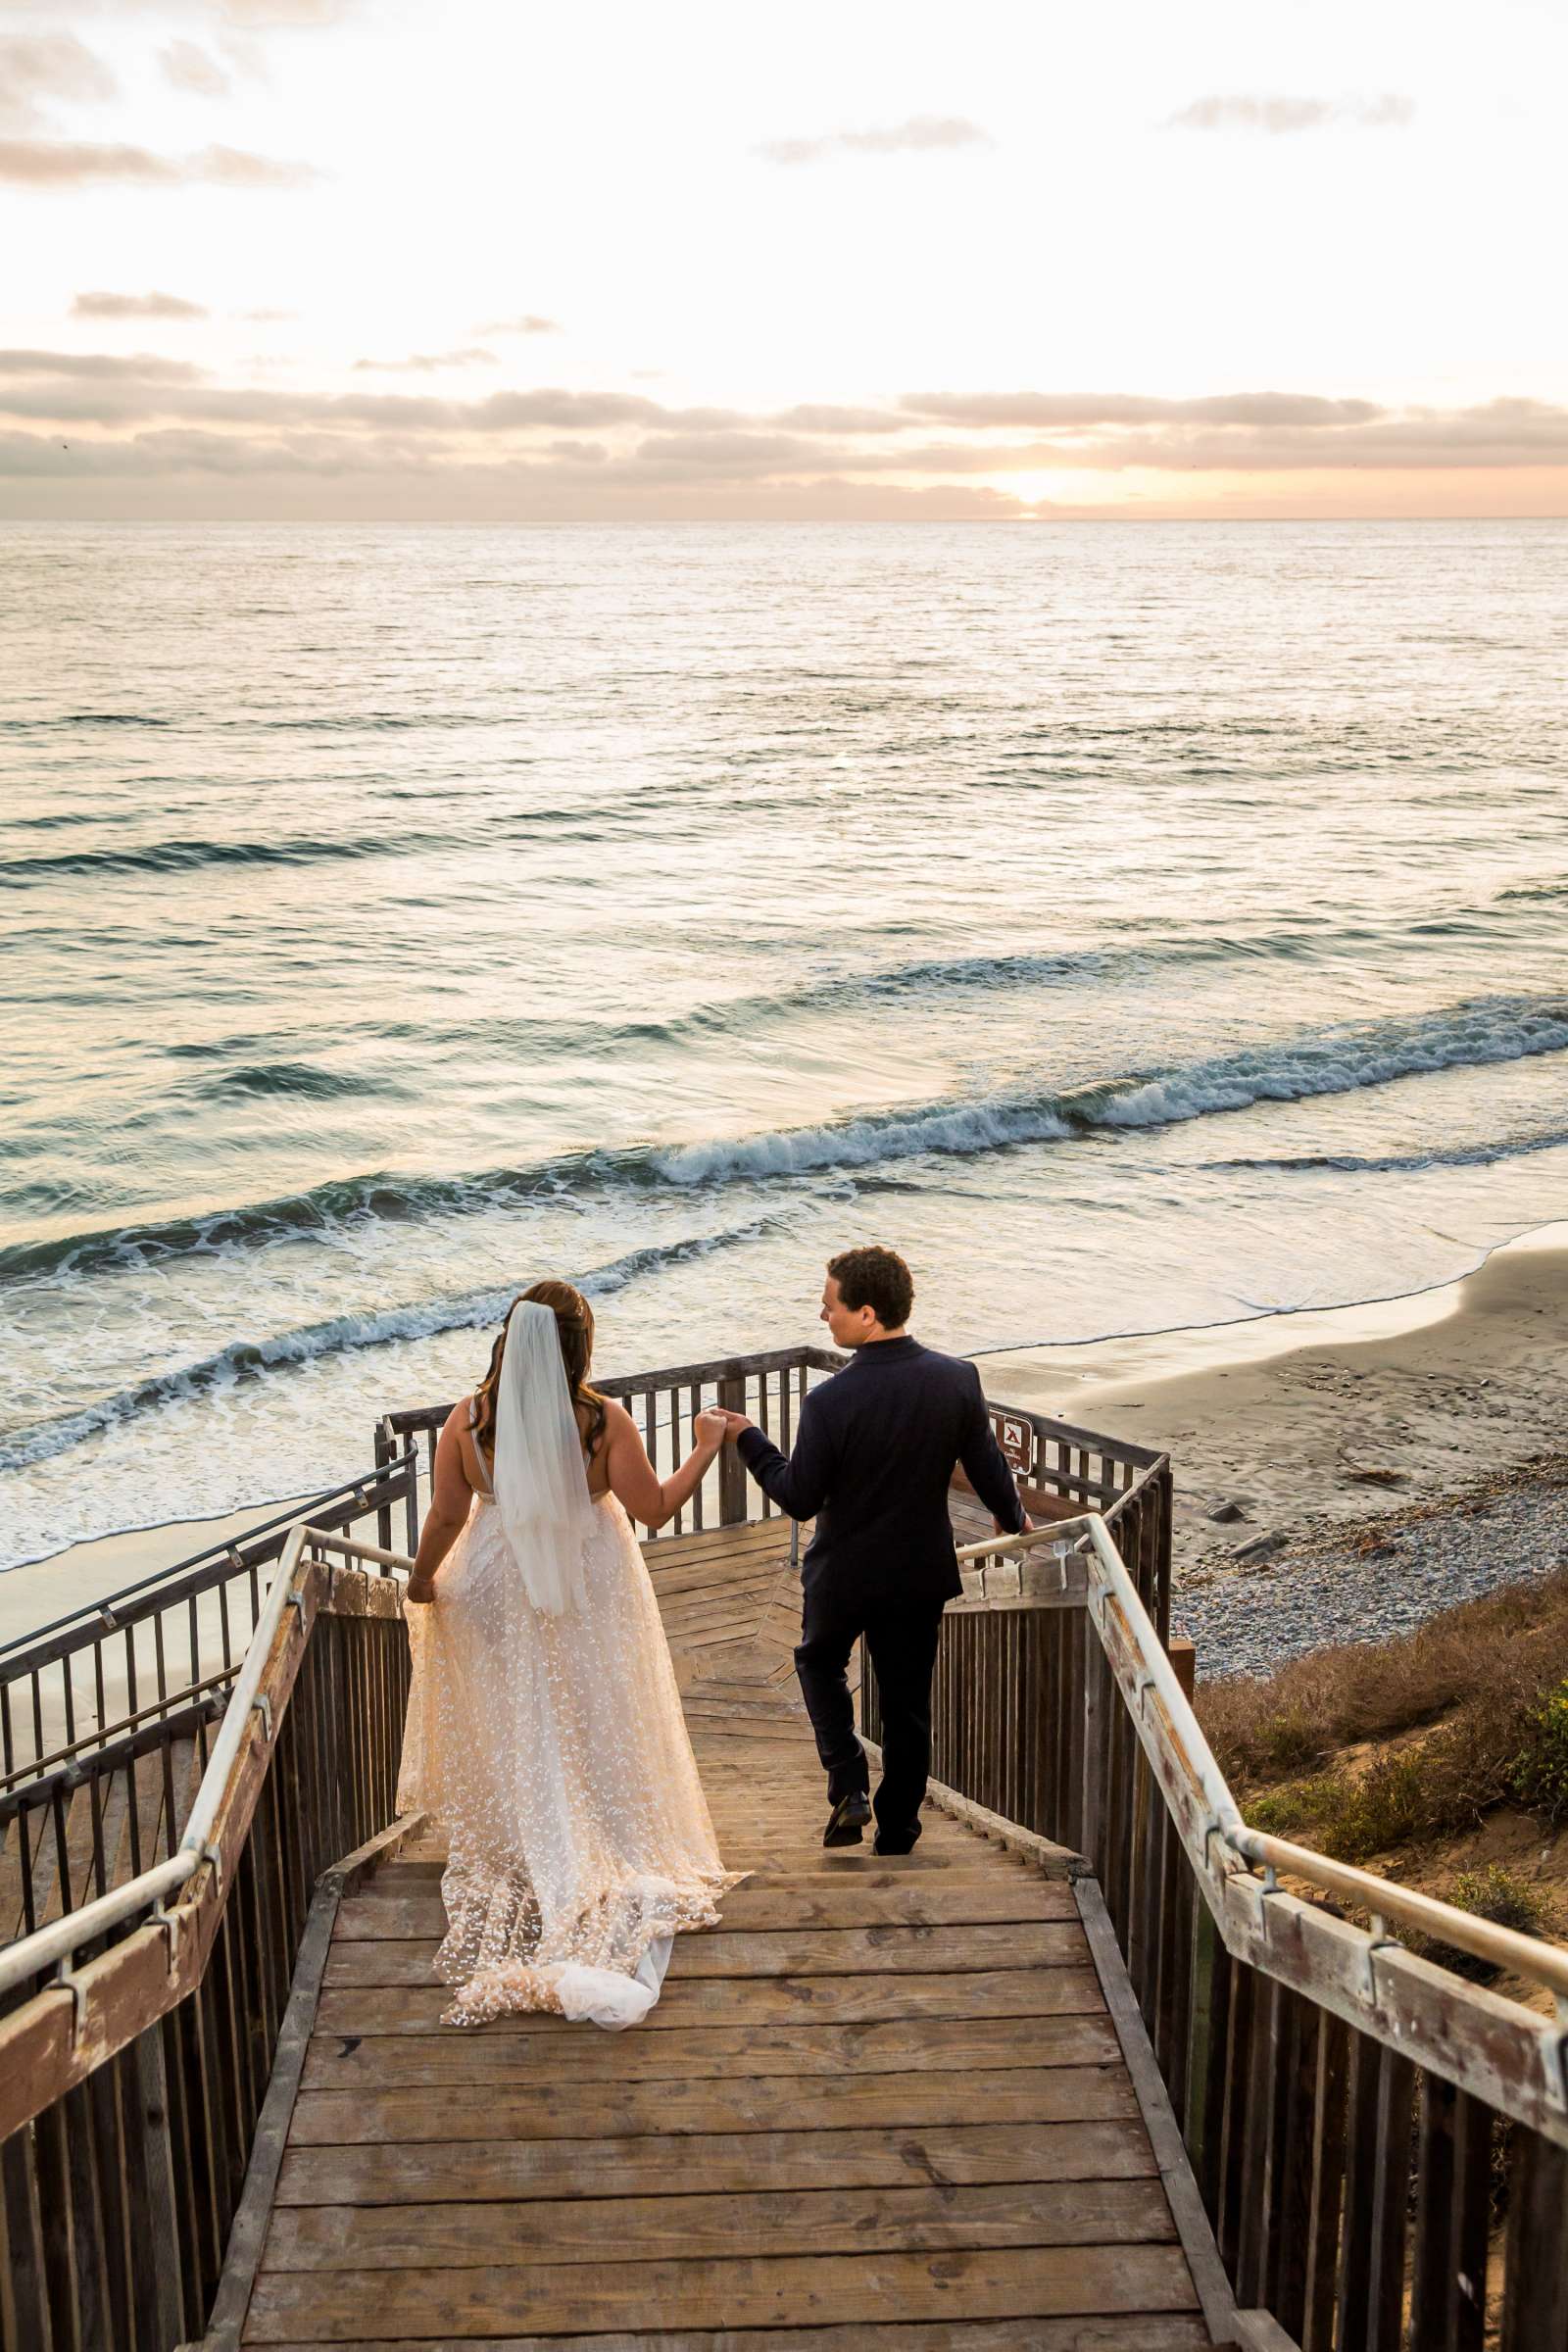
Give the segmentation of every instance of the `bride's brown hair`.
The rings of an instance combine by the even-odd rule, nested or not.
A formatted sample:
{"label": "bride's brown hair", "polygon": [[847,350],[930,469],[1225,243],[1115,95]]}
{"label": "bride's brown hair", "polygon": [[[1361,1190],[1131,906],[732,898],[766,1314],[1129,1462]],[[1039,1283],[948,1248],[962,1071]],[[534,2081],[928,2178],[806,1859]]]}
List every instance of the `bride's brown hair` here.
{"label": "bride's brown hair", "polygon": [[553,1277],[536,1283],[514,1300],[492,1349],[488,1370],[474,1393],[476,1409],[472,1429],[475,1442],[494,1453],[495,1394],[510,1321],[518,1304],[529,1302],[544,1304],[554,1312],[571,1402],[579,1417],[586,1411],[585,1450],[591,1455],[602,1438],[608,1421],[605,1398],[588,1384],[595,1333],[594,1317],[588,1300],[572,1285]]}

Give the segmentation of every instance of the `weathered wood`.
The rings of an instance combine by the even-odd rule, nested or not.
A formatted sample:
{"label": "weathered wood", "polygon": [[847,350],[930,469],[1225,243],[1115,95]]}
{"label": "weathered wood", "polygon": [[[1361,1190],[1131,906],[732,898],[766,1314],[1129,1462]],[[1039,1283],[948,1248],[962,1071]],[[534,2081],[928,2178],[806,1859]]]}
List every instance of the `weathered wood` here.
{"label": "weathered wood", "polygon": [[[875,1888],[859,1880],[785,1889],[748,1883],[726,1893],[723,1904],[724,1934],[784,1934],[808,1930],[838,1931],[888,1926],[921,1928],[1037,1923],[1079,1919],[1072,1894],[1066,1884],[1010,1871],[1001,1877],[913,1880],[881,1873],[883,1884]],[[440,1938],[446,1931],[439,1892],[403,1893],[386,1878],[373,1890],[345,1900],[338,1920],[336,1941]]]}
{"label": "weathered wood", "polygon": [[702,2191],[682,2178],[679,2193],[429,2204],[413,2231],[402,2206],[329,2204],[279,2211],[268,2237],[266,2273],[381,2268],[389,2272],[534,2264],[601,2264],[612,2247],[616,2262],[749,2256],[854,2254],[917,2247],[926,2252],[978,2247],[1141,2245],[1165,2243],[1176,2234],[1157,2180],[1057,2180],[1044,2198],[1033,2184],[1012,2181],[829,2188]]}
{"label": "weathered wood", "polygon": [[[980,1970],[962,1974],[911,1971],[891,1975],[870,1967],[850,1974],[789,1978],[671,1978],[640,2031],[662,2031],[708,2023],[829,2023],[842,2025],[918,2018],[1051,2015],[1056,2008],[1053,1970]],[[318,2030],[338,2034],[427,2034],[435,2032],[452,1995],[442,1987],[397,1989],[348,1988],[322,1993]],[[496,2038],[530,2034],[536,2025],[528,2018],[506,2018],[485,2028]]]}
{"label": "weathered wood", "polygon": [[1113,1928],[1096,1881],[1085,1876],[1074,1882],[1074,1892],[1162,2184],[1203,2315],[1217,2341],[1223,2342],[1235,2315],[1236,2301],[1196,2184],[1131,1984],[1122,1968]]}
{"label": "weathered wood", "polygon": [[247,2340],[258,2343],[354,2341],[370,2311],[381,2334],[395,2338],[434,2333],[448,2336],[512,2334],[544,2321],[558,2334],[606,2328],[654,2310],[666,2329],[784,2326],[799,2317],[819,2315],[861,2326],[936,2316],[959,2306],[967,2317],[998,2318],[1191,2310],[1194,2297],[1178,2248],[1130,2245],[840,2256],[590,2264],[427,2272],[265,2273],[258,2288]]}
{"label": "weathered wood", "polygon": [[672,2137],[719,2132],[848,2128],[859,2122],[889,2129],[990,2121],[1033,2123],[1125,2119],[1138,2111],[1122,2066],[1104,2061],[1088,2066],[1013,2067],[1005,2072],[961,2074],[947,2070],[843,2079],[713,2078],[697,2082],[544,2083],[488,2090],[478,2119],[470,2090],[457,2086],[370,2093],[300,2092],[295,2111],[293,2146],[468,2139],[480,2120],[487,2138],[574,2138],[656,2133]]}
{"label": "weathered wood", "polygon": [[[680,2191],[754,2192],[1011,2181],[1042,2189],[1054,2182],[1149,2179],[1156,2171],[1142,2121],[948,2125],[893,2133],[874,2128],[692,2134],[679,2143]],[[671,2152],[661,2135],[603,2138],[492,2140],[418,2144],[373,2143],[293,2148],[284,2159],[276,2195],[277,2206],[384,2206],[659,2194],[671,2189]]]}
{"label": "weathered wood", "polygon": [[705,2024],[640,2034],[634,2041],[583,2036],[557,2020],[539,2019],[539,2032],[316,2037],[307,2056],[303,2087],[322,2090],[467,2083],[478,2085],[555,2081],[700,2081],[720,2077],[874,2075],[887,2072],[986,2070],[1013,2064],[1022,2053],[1038,2066],[1113,2062],[1119,2050],[1096,1975],[1086,1971],[1053,1972],[1050,1988],[1060,1999],[1057,2011],[1030,2013],[1021,2028],[1017,2014],[887,2020],[846,2025]]}
{"label": "weathered wood", "polygon": [[[693,2332],[689,2329],[581,2334],[569,2338],[511,2335],[490,2341],[488,2352],[564,2352],[568,2342],[571,2352],[866,2352],[867,2330],[856,2325]],[[1027,2317],[1027,2352],[1198,2352],[1212,2341],[1201,2320],[1188,2313],[1056,2318]],[[1024,2352],[1017,2319],[991,2323],[943,2320],[926,2323],[875,2323],[875,2352]],[[356,2352],[452,2352],[450,2337],[437,2344],[424,2339],[356,2344]],[[318,2344],[278,2346],[275,2352],[319,2352]]]}
{"label": "weathered wood", "polygon": [[1518,2130],[1514,2136],[1509,2172],[1509,2208],[1500,2352],[1561,2352],[1568,2339],[1568,2269],[1563,2252],[1568,2242],[1568,2152],[1538,2134]]}

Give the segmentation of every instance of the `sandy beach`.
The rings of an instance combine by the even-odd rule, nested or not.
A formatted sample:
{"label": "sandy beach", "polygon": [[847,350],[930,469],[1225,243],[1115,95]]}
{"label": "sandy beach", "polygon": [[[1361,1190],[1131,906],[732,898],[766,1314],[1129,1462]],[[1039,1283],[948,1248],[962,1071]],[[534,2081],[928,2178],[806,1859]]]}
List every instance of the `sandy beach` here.
{"label": "sandy beach", "polygon": [[[1058,1350],[1048,1348],[982,1358],[988,1392],[1088,1426],[1169,1449],[1176,1473],[1178,1561],[1184,1568],[1269,1532],[1288,1532],[1309,1521],[1358,1518],[1560,1447],[1568,1421],[1568,1225],[1555,1223],[1504,1245],[1471,1275],[1408,1298]],[[1241,1507],[1241,1521],[1216,1525],[1210,1513],[1228,1502]]]}
{"label": "sandy beach", "polygon": [[13,1642],[68,1614],[73,1609],[171,1568],[216,1544],[237,1537],[290,1508],[287,1499],[261,1503],[224,1516],[131,1530],[76,1544],[51,1556],[0,1574],[0,1644]]}
{"label": "sandy beach", "polygon": [[1557,1471],[1524,1467],[1563,1452],[1568,1422],[1568,1226],[1553,1223],[1501,1247],[1464,1279],[1406,1298],[1179,1333],[984,1358],[988,1391],[1106,1433],[1133,1436],[1171,1451],[1176,1483],[1174,1621],[1199,1642],[1199,1673],[1260,1669],[1321,1641],[1381,1637],[1500,1581],[1568,1563],[1568,1515]]}

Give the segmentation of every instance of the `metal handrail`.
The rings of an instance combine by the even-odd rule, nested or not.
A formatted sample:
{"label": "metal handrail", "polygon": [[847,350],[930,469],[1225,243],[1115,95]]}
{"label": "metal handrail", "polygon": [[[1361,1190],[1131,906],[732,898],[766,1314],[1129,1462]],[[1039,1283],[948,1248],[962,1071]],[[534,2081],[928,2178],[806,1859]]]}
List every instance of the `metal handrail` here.
{"label": "metal handrail", "polygon": [[1568,2007],[1568,1950],[1467,1913],[1434,1897],[1248,1826],[1102,1516],[1094,1513],[1019,1535],[966,1545],[956,1553],[960,1565],[1055,1544],[1091,1559],[1091,1576],[1098,1575],[1102,1613],[1107,1597],[1114,1597],[1124,1617],[1138,1660],[1140,1680],[1154,1690],[1211,1816],[1214,1834],[1243,1866],[1264,1870],[1263,1889],[1271,1891],[1280,1871],[1322,1891],[1362,1905],[1371,1917],[1368,1944],[1386,1943],[1388,1923],[1396,1923],[1544,1985],[1555,1995],[1561,2016]]}
{"label": "metal handrail", "polygon": [[[221,1885],[222,1857],[211,1838],[218,1813],[261,1694],[260,1688],[273,1639],[289,1604],[303,1603],[294,1584],[305,1544],[370,1555],[372,1549],[300,1520],[291,1527],[254,1630],[176,1852],[101,1896],[0,1950],[0,1996],[52,1967],[64,1965],[80,1946],[186,1886],[209,1862]],[[413,1563],[403,1555],[376,1552],[372,1555],[398,1569],[411,1572]]]}

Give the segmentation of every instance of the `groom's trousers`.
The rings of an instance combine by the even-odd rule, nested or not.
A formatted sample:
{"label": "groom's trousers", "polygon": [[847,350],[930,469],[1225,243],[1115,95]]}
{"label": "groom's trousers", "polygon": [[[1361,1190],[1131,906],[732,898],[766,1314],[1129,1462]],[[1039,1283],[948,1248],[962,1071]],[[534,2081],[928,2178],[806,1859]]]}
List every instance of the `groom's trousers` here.
{"label": "groom's trousers", "polygon": [[945,1601],[924,1599],[875,1607],[836,1605],[830,1593],[808,1592],[805,1602],[801,1642],[794,1653],[799,1681],[828,1782],[829,1804],[855,1791],[869,1789],[869,1764],[856,1730],[846,1667],[856,1639],[862,1638],[876,1676],[882,1718],[883,1778],[873,1801],[878,1833],[889,1850],[907,1850],[920,1836],[919,1814],[930,1771],[931,1685]]}

